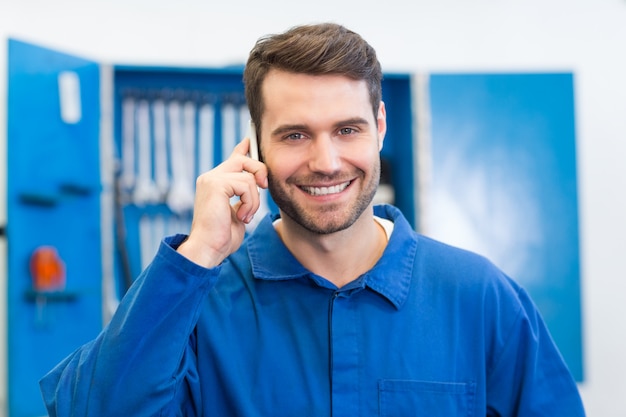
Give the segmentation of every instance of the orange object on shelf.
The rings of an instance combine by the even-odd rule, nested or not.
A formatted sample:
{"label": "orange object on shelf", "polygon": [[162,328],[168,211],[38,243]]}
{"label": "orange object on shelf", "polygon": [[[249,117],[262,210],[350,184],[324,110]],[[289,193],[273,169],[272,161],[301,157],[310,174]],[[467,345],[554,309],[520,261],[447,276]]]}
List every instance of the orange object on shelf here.
{"label": "orange object on shelf", "polygon": [[30,260],[30,269],[33,281],[33,289],[36,291],[60,291],[64,289],[66,281],[65,268],[65,264],[54,247],[50,246],[40,246],[32,254]]}

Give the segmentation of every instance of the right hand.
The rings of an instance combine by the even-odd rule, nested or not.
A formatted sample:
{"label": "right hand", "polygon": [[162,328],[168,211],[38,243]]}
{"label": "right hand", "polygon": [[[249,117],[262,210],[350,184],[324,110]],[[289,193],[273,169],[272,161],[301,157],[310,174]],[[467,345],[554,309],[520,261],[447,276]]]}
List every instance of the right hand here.
{"label": "right hand", "polygon": [[[245,235],[245,224],[249,223],[260,206],[260,199],[258,187],[267,188],[268,184],[266,165],[247,156],[250,141],[246,139],[237,144],[229,158],[216,167],[197,177],[193,219],[188,238],[176,250],[196,264],[209,268],[219,265],[224,259],[239,248]],[[240,200],[232,206],[230,199],[237,195]]]}

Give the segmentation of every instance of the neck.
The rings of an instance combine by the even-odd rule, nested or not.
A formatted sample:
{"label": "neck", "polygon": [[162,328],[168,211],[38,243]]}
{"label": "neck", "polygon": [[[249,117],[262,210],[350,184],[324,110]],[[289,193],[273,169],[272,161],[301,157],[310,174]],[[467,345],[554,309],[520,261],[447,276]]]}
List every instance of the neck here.
{"label": "neck", "polygon": [[372,209],[365,211],[361,217],[350,227],[341,231],[324,235],[313,233],[303,228],[287,216],[282,216],[282,221],[276,225],[276,229],[283,242],[300,263],[306,268],[312,272],[327,279],[339,288],[354,280],[373,267],[381,256],[386,246],[387,238],[385,231],[374,219]]}

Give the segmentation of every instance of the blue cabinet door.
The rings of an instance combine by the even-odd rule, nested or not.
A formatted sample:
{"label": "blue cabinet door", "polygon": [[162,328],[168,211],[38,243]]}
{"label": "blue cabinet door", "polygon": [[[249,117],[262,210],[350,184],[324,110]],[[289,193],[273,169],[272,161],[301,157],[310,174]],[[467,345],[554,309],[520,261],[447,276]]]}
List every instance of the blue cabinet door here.
{"label": "blue cabinet door", "polygon": [[578,212],[574,92],[573,74],[569,73],[523,73],[519,74],[431,74],[428,82],[431,130],[431,182],[426,196],[429,208],[425,231],[442,240],[459,245],[487,256],[528,290],[545,319],[556,342],[576,379],[583,380]]}
{"label": "blue cabinet door", "polygon": [[[37,380],[79,345],[94,337],[102,327],[101,273],[99,128],[100,120],[100,66],[93,62],[15,40],[9,40],[8,49],[7,215],[8,271],[8,387],[9,415],[13,417],[46,415]],[[51,288],[34,285],[30,264],[33,253],[40,247],[54,248],[63,266],[64,287]]]}

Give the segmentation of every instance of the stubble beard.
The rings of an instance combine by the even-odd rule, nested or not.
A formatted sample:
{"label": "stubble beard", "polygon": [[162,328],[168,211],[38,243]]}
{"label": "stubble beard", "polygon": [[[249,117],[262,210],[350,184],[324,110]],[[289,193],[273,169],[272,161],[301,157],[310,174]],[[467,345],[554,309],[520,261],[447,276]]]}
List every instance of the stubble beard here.
{"label": "stubble beard", "polygon": [[[331,203],[315,211],[298,203],[289,195],[287,186],[274,179],[272,172],[268,168],[268,189],[272,198],[284,215],[288,216],[295,222],[308,231],[315,234],[330,234],[346,229],[356,222],[356,221],[370,205],[375,195],[380,179],[380,160],[376,159],[370,179],[362,190],[357,199],[349,206]],[[366,179],[364,171],[359,170],[359,178]],[[332,181],[334,177],[325,176],[325,179]]]}

